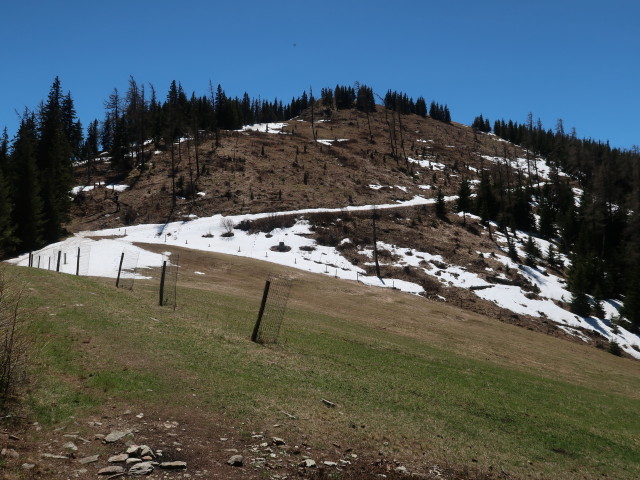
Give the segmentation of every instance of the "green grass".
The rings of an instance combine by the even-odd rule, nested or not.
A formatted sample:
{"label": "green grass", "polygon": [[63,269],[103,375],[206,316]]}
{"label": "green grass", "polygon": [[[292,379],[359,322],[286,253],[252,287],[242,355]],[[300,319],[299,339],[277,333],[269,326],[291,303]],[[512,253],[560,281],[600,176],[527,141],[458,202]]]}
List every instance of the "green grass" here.
{"label": "green grass", "polygon": [[[452,313],[420,299],[398,294],[390,304],[361,302],[368,290],[350,300],[334,296],[331,307],[321,308],[313,300],[301,301],[310,287],[318,297],[334,281],[312,275],[300,279],[285,320],[283,345],[266,347],[248,341],[261,296],[261,272],[251,289],[242,283],[236,291],[179,285],[177,311],[157,306],[155,282],[137,283],[134,292],[114,289],[109,282],[21,269],[20,274],[32,289],[29,301],[39,378],[28,406],[42,423],[61,422],[66,416],[96,413],[115,397],[119,402],[140,406],[198,410],[214,417],[224,413],[229,421],[252,422],[248,429],[260,429],[279,422],[292,434],[302,432],[319,445],[337,442],[387,453],[410,462],[439,461],[505,470],[519,477],[568,478],[640,478],[640,362],[617,358],[606,353],[471,316],[463,323],[446,320]],[[321,402],[322,397],[338,404],[338,409],[328,409]],[[297,420],[289,420],[282,411],[295,415]]]}

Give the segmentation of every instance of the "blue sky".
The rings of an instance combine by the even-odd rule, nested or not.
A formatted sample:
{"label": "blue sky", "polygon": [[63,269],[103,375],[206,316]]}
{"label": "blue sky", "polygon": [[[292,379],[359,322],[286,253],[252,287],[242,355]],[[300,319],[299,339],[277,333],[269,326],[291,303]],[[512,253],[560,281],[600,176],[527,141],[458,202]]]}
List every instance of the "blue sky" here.
{"label": "blue sky", "polygon": [[311,86],[317,94],[322,87],[359,82],[370,85],[381,96],[390,88],[449,105],[453,120],[468,124],[480,113],[494,121],[497,117],[525,122],[529,111],[549,129],[562,117],[566,131],[575,126],[578,136],[610,141],[613,146],[624,148],[640,145],[640,7],[635,1],[608,1],[540,0],[533,2],[497,1],[406,1],[350,0],[313,2],[298,0],[226,2],[145,0],[77,1],[26,0],[5,2],[0,7],[0,92],[0,128],[6,125],[13,136],[18,124],[16,112],[35,107],[46,97],[54,77],[59,76],[64,90],[70,90],[83,125],[103,116],[103,102],[115,86],[124,93],[130,74],[139,82],[151,82],[163,99],[172,80],[180,81],[187,93],[207,94],[209,82],[222,85],[228,95],[241,95],[245,90],[252,96],[289,100]]}

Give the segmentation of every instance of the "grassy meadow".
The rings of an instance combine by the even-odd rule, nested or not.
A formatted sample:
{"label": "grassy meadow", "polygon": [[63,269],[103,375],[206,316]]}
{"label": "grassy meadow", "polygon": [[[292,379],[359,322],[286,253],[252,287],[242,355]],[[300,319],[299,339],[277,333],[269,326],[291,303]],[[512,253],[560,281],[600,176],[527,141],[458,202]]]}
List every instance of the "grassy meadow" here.
{"label": "grassy meadow", "polygon": [[[207,419],[243,425],[247,432],[264,429],[275,423],[282,425],[282,434],[320,447],[335,443],[396,458],[418,471],[421,465],[443,462],[475,466],[482,471],[507,472],[515,478],[640,478],[640,362],[616,357],[591,347],[561,340],[392,290],[382,290],[246,259],[182,250],[176,309],[158,306],[158,272],[150,272],[151,279],[137,281],[132,291],[114,288],[113,280],[76,277],[31,269],[7,267],[7,273],[26,286],[24,306],[33,340],[31,383],[25,398],[30,417],[53,429],[71,416],[87,418],[112,403],[131,406],[132,410],[155,409],[187,415],[190,410]],[[279,344],[263,346],[249,342],[266,278],[270,272],[289,276],[294,281]],[[322,399],[335,403],[337,408],[327,408]]]}

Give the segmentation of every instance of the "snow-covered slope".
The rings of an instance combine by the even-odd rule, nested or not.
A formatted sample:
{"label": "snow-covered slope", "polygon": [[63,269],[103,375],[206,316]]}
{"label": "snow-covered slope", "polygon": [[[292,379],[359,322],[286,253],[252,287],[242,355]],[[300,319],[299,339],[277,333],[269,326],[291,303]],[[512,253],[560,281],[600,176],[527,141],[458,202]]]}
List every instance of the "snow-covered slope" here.
{"label": "snow-covered slope", "polygon": [[[397,279],[367,276],[363,269],[350,263],[335,248],[318,245],[309,236],[310,226],[302,214],[328,211],[333,212],[396,208],[400,206],[428,204],[435,200],[417,196],[408,202],[385,205],[350,207],[342,209],[308,209],[299,211],[224,217],[220,215],[167,224],[143,225],[80,233],[64,242],[53,244],[34,254],[34,267],[55,269],[59,252],[63,254],[60,270],[66,273],[75,273],[78,266],[76,260],[78,249],[82,252],[80,270],[83,275],[116,277],[122,251],[128,259],[127,265],[137,265],[137,275],[144,276],[145,268],[161,266],[165,256],[147,251],[133,243],[163,244],[253,258],[380,287],[394,288],[417,295],[423,291],[421,285]],[[621,304],[612,300],[605,302],[606,319],[577,316],[560,307],[555,301],[567,301],[571,297],[562,279],[543,269],[521,266],[511,261],[506,254],[497,255],[498,259],[510,268],[517,269],[532,284],[541,289],[538,298],[529,298],[518,286],[489,283],[478,275],[459,266],[447,264],[442,257],[413,249],[408,245],[391,245],[379,242],[378,247],[392,253],[396,265],[423,269],[425,273],[439,279],[442,284],[470,289],[477,295],[515,313],[548,318],[568,333],[589,341],[577,328],[591,329],[609,340],[618,342],[627,353],[640,359],[640,352],[633,347],[640,347],[640,337],[620,327],[614,327],[610,319],[617,314]],[[269,233],[252,234],[233,228],[233,236],[223,235],[241,222],[276,215],[295,214],[301,216],[291,228],[276,229]],[[28,266],[28,255],[9,261],[17,265]],[[544,251],[548,245],[544,240],[536,239],[539,248]],[[477,252],[486,257],[493,252]],[[519,233],[522,240],[526,238],[525,233]],[[286,248],[276,249],[282,242]],[[365,255],[373,252],[362,250]]]}

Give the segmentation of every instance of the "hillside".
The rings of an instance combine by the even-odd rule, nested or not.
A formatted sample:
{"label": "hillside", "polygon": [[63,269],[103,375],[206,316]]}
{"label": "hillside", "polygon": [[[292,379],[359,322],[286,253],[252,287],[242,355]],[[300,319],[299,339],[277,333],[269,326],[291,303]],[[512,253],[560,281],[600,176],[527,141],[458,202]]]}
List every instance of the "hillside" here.
{"label": "hillside", "polygon": [[[137,279],[133,290],[115,289],[112,281],[10,267],[8,272],[30,292],[25,304],[32,322],[34,365],[24,407],[2,423],[2,446],[17,451],[19,458],[5,457],[1,467],[4,478],[91,478],[130,442],[162,450],[163,460],[186,461],[187,472],[155,471],[149,478],[296,478],[404,478],[407,472],[420,478],[477,479],[565,478],[638,478],[639,364],[583,345],[570,343],[417,297],[248,259],[161,245],[147,249],[180,257],[182,267],[177,291],[178,309],[157,306],[158,269],[145,270],[147,280]],[[248,341],[266,276],[270,274],[292,278],[294,283],[279,344],[265,347]],[[123,440],[105,444],[104,436],[114,431],[130,432]],[[230,467],[226,462],[234,454],[244,455],[243,467]],[[274,444],[273,437],[282,438],[284,445]],[[307,458],[318,466],[305,468]]]}
{"label": "hillside", "polygon": [[[371,206],[377,206],[377,245],[382,278],[393,279],[410,291],[531,329],[604,348],[613,340],[630,356],[640,357],[640,339],[612,321],[619,316],[620,299],[603,301],[601,315],[579,317],[568,312],[572,296],[566,285],[567,257],[556,252],[553,265],[547,257],[551,245],[558,252],[561,246],[522,231],[498,231],[498,225],[467,215],[438,216],[434,205],[438,188],[453,209],[463,179],[477,192],[484,172],[506,177],[537,190],[557,176],[581,199],[577,181],[562,172],[553,171],[546,160],[501,139],[455,123],[450,124],[415,115],[399,115],[378,105],[372,114],[352,110],[323,110],[314,114],[315,141],[309,108],[289,122],[248,126],[239,131],[226,131],[180,140],[171,147],[147,144],[145,170],[134,169],[122,177],[104,155],[101,161],[76,167],[78,183],[70,229],[76,232],[149,224],[165,224],[168,231],[189,227],[169,227],[170,222],[190,221],[220,215],[229,219],[229,225],[248,229],[254,244],[259,233],[271,235],[276,227],[282,236],[300,220],[311,224],[305,236],[314,240],[304,248],[329,247],[339,259],[314,270],[329,273],[329,267],[354,272],[353,279],[378,276],[372,260],[373,248]],[[246,254],[247,249],[230,239],[199,241],[184,237],[191,247]],[[217,216],[197,237],[225,233]],[[281,220],[252,225],[247,215],[262,214],[272,218],[278,212]],[[152,235],[133,236],[135,228],[129,228],[129,241],[156,242]],[[527,258],[527,241],[536,247],[533,261]],[[291,255],[280,263],[297,265]],[[179,245],[177,238],[164,237],[163,241]],[[96,235],[117,235],[118,231],[104,231]],[[91,173],[91,185],[82,182]],[[517,259],[510,252],[512,239]],[[173,155],[175,175],[171,176]],[[175,207],[172,193],[176,188]]]}

